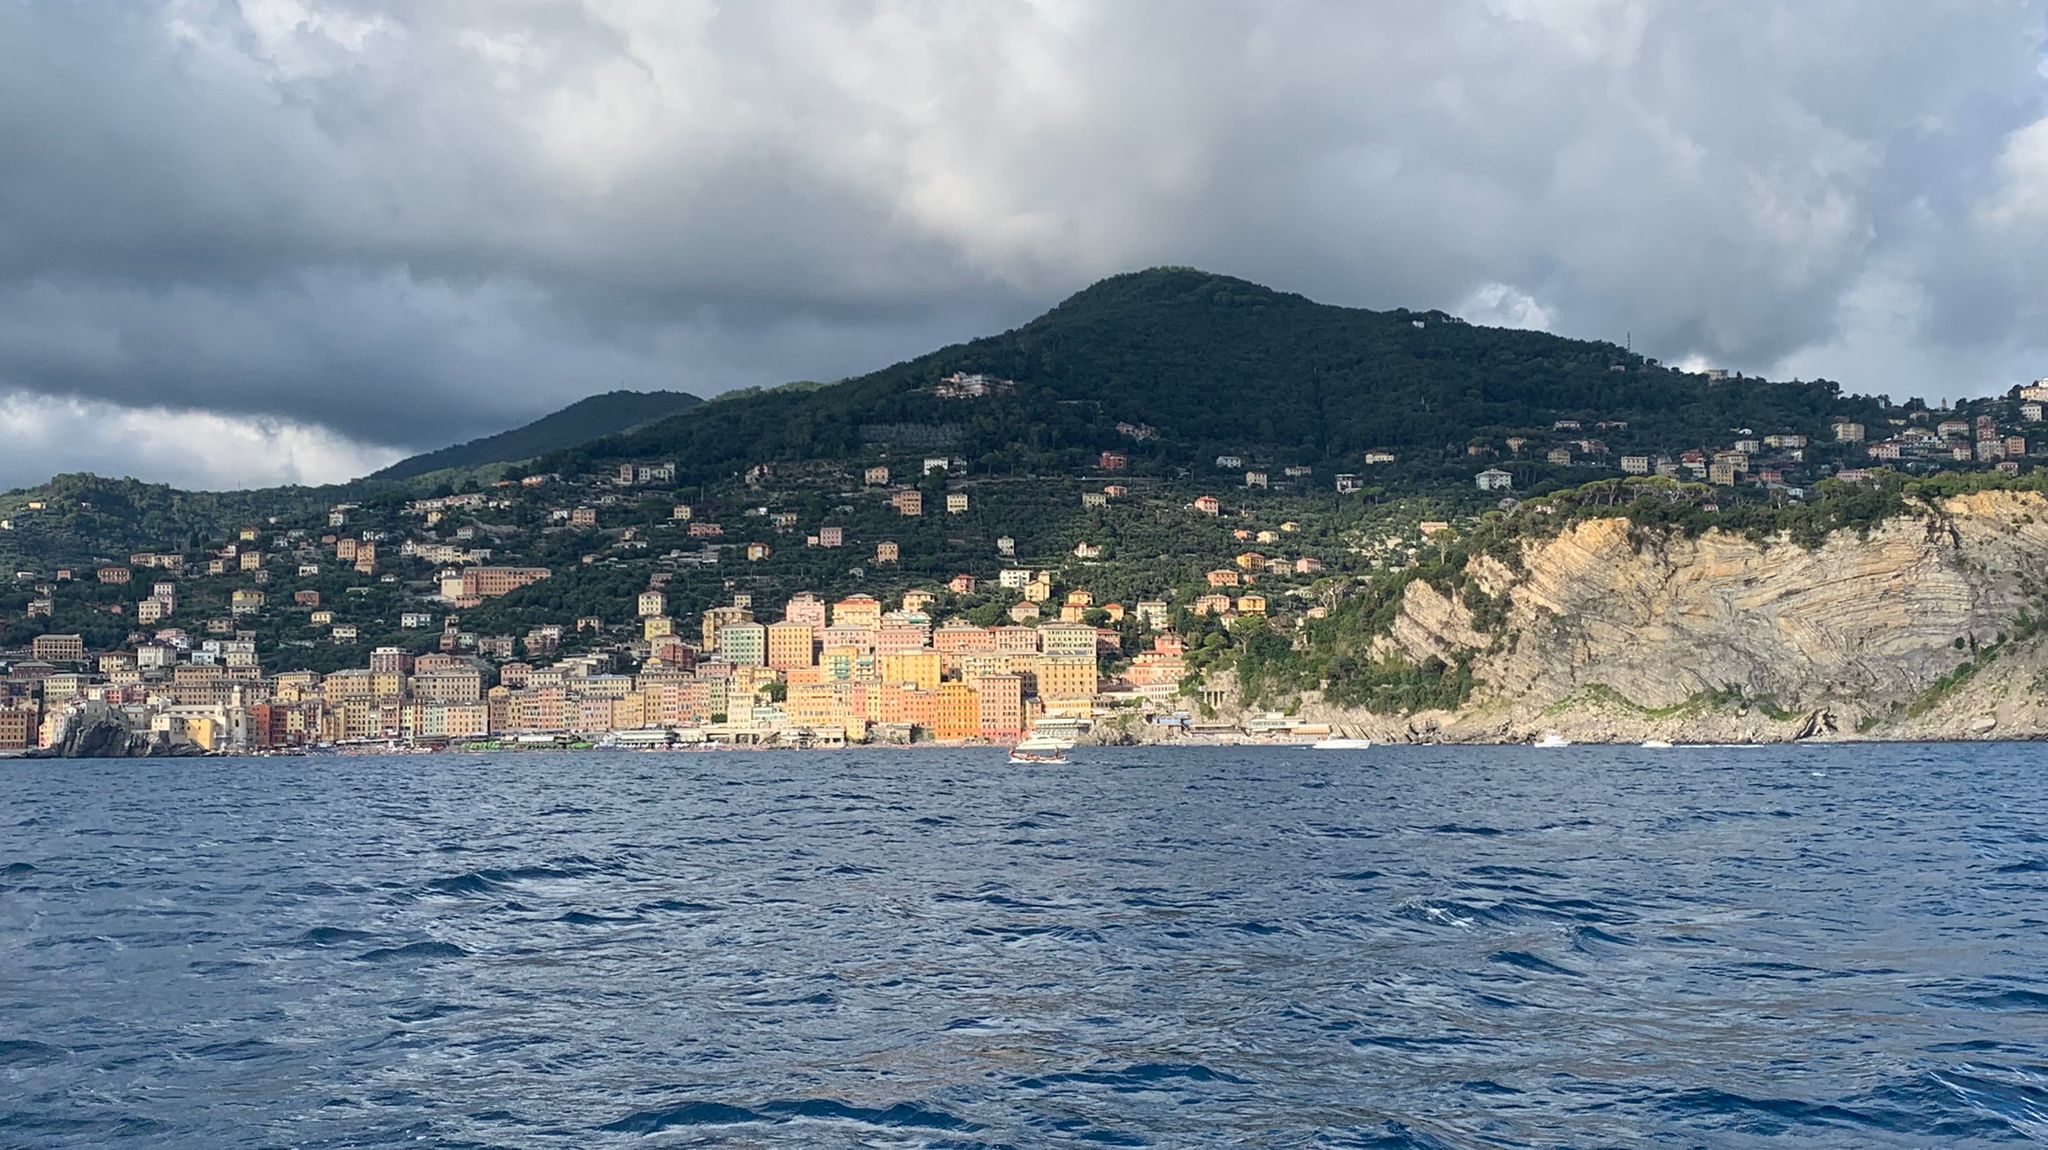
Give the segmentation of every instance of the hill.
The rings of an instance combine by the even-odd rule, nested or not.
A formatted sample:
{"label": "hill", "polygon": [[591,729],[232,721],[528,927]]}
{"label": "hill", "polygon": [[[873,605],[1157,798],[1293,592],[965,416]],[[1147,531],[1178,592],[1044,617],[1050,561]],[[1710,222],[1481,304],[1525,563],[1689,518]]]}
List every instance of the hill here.
{"label": "hill", "polygon": [[597,438],[614,435],[646,423],[673,415],[704,402],[692,394],[666,391],[642,392],[618,390],[585,398],[526,425],[497,434],[404,459],[367,477],[371,480],[403,480],[443,470],[475,468],[489,464],[518,462],[575,446]]}
{"label": "hill", "polygon": [[[1243,455],[1254,465],[1355,463],[1365,451],[1397,450],[1410,477],[1427,481],[1429,463],[1463,466],[1468,443],[1526,432],[1548,435],[1559,419],[1598,423],[1609,445],[1699,446],[1721,441],[1735,427],[1819,433],[1830,415],[1881,418],[1875,401],[1845,398],[1833,382],[1708,381],[1606,343],[1472,325],[1441,312],[1375,311],[1328,305],[1226,276],[1169,267],[1104,279],[1023,326],[824,387],[759,391],[724,398],[700,411],[556,454],[544,467],[573,471],[624,458],[673,457],[688,479],[707,482],[764,459],[839,459],[941,450],[965,457],[979,474],[1018,474],[1069,469],[1108,449],[1129,450],[1135,464],[1197,469],[1219,454]],[[1015,381],[1014,389],[973,399],[941,398],[933,386],[956,371]],[[1138,443],[1118,433],[1118,423],[1155,427],[1158,437]]]}

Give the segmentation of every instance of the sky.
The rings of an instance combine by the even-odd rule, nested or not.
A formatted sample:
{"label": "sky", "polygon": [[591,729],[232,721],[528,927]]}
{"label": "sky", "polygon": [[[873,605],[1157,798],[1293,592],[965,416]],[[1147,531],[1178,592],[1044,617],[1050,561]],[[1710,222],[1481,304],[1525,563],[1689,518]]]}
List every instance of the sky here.
{"label": "sky", "polygon": [[2048,373],[2048,0],[1432,0],[1428,3],[1174,0],[803,0],[0,0],[0,488],[80,469],[202,488],[345,480],[414,452],[506,429],[592,393],[622,387],[697,392],[856,375],[959,340],[1016,326],[1104,275],[1160,264],[1197,265],[1346,306],[1443,308],[1472,320],[1621,342],[1664,360],[1934,399],[1989,393]]}

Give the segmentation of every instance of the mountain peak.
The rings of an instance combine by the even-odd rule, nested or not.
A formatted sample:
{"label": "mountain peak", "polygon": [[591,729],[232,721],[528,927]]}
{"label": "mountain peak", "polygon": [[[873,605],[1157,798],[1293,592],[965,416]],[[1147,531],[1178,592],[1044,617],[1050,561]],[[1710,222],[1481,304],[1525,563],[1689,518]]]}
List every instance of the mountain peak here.
{"label": "mountain peak", "polygon": [[1184,266],[1160,266],[1107,277],[1072,295],[1041,318],[1048,319],[1099,310],[1117,310],[1135,307],[1241,307],[1310,302],[1302,296],[1282,292],[1244,279]]}

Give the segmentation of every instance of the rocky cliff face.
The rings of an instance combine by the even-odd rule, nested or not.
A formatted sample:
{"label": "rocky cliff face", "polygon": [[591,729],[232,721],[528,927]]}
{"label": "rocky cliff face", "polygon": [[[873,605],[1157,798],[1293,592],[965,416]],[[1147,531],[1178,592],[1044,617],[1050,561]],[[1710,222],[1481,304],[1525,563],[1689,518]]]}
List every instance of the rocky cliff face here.
{"label": "rocky cliff face", "polygon": [[1471,656],[1479,687],[1467,707],[1395,719],[1311,707],[1310,713],[1389,738],[1522,739],[1552,728],[1581,739],[1755,740],[1821,736],[1909,738],[2048,735],[2044,639],[2029,636],[2022,615],[2042,613],[2041,591],[2048,586],[2048,498],[2032,492],[1988,492],[1950,499],[1862,532],[1838,532],[1817,549],[1714,532],[1695,538],[1640,530],[1621,519],[1580,521],[1553,538],[1525,544],[1518,571],[1490,558],[1478,558],[1468,573],[1482,590],[1506,605],[1506,626],[1482,632],[1464,606],[1423,583],[1410,584],[1390,634],[1381,640],[1412,658]]}
{"label": "rocky cliff face", "polygon": [[60,758],[178,757],[202,754],[202,749],[189,743],[175,742],[164,735],[134,728],[120,712],[110,707],[95,706],[67,723],[62,739],[53,747],[31,753],[30,757]]}

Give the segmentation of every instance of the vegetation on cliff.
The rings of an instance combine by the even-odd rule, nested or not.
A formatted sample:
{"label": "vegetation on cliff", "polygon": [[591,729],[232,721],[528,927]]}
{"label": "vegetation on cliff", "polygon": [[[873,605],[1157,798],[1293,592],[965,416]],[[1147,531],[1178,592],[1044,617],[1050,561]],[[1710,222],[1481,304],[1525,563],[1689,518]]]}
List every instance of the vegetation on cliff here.
{"label": "vegetation on cliff", "polygon": [[702,403],[699,397],[683,392],[618,390],[588,397],[518,428],[406,458],[367,477],[371,481],[407,479],[438,471],[471,469],[490,464],[518,462],[571,447],[679,413]]}
{"label": "vegetation on cliff", "polygon": [[[616,459],[672,458],[698,482],[730,474],[760,460],[849,458],[878,445],[963,455],[977,474],[1057,473],[1084,465],[1100,450],[1127,450],[1136,468],[1199,468],[1219,453],[1278,463],[1326,463],[1375,449],[1404,450],[1405,480],[1469,479],[1468,439],[1550,427],[1559,419],[1601,422],[1613,443],[1711,443],[1739,424],[1816,430],[1831,414],[1880,416],[1876,401],[1846,398],[1834,383],[1708,382],[1611,345],[1534,332],[1473,326],[1439,312],[1373,311],[1327,305],[1237,279],[1184,268],[1161,268],[1107,278],[1022,327],[831,385],[770,389],[722,400],[683,416],[556,455],[544,467],[579,471]],[[933,385],[952,372],[982,373],[1017,382],[1016,390],[971,400],[939,399]],[[1151,425],[1159,437],[1135,443],[1117,432],[1117,423]]]}

